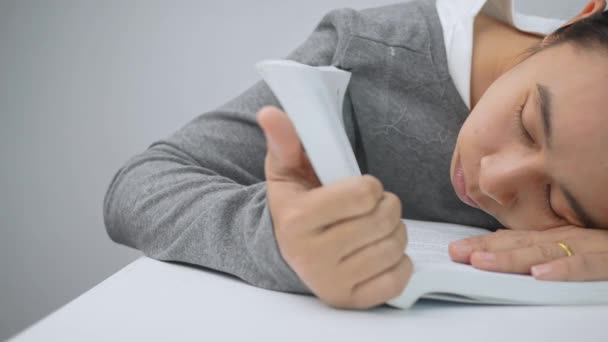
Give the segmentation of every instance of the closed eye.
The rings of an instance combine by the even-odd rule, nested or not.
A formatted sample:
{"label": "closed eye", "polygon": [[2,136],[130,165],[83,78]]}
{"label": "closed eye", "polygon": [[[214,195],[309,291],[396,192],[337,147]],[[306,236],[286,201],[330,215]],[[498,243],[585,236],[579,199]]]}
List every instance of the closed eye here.
{"label": "closed eye", "polygon": [[[526,128],[523,120],[523,116],[525,105],[521,105],[516,112],[516,124],[521,136],[525,141],[527,143],[531,144],[535,144],[535,140],[530,133]],[[551,184],[547,184],[545,188],[544,195],[545,199],[543,204],[543,208],[544,208],[548,215],[560,220],[562,219],[553,208],[551,204]]]}
{"label": "closed eye", "polygon": [[524,105],[521,105],[516,112],[516,123],[518,130],[520,133],[522,138],[523,138],[528,142],[533,144],[536,142],[535,141],[529,132],[526,128],[523,121],[523,117]]}

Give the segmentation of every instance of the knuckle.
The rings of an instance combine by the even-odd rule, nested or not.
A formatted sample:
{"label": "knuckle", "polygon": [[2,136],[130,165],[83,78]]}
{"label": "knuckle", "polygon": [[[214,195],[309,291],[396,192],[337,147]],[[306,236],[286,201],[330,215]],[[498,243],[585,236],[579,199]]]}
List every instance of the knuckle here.
{"label": "knuckle", "polygon": [[389,212],[388,216],[392,219],[392,223],[395,224],[402,219],[402,204],[400,199],[394,194],[390,193],[386,193],[388,197],[388,202]]}
{"label": "knuckle", "polygon": [[378,179],[372,176],[364,175],[359,180],[356,184],[357,193],[361,199],[364,199],[370,202],[375,206],[377,201],[382,193],[383,189],[382,185]]}
{"label": "knuckle", "polygon": [[[392,226],[392,228],[388,229],[377,230],[376,235],[376,242],[368,247],[371,253],[374,257],[386,261],[396,262],[399,256],[404,252],[407,242],[406,233],[404,227],[400,225],[401,226]],[[387,225],[382,228],[389,228],[389,226]]]}
{"label": "knuckle", "polygon": [[392,234],[395,227],[394,223],[388,215],[382,215],[378,213],[374,213],[372,217],[372,224],[377,233],[377,238],[387,237]]}
{"label": "knuckle", "polygon": [[514,243],[516,246],[520,246],[522,247],[534,245],[534,240],[531,234],[527,233],[529,234],[524,234],[518,235],[514,237]]}
{"label": "knuckle", "polygon": [[400,262],[394,266],[381,276],[375,280],[375,287],[379,290],[370,295],[369,293],[365,294],[355,290],[353,295],[350,299],[350,307],[358,309],[366,309],[383,302],[396,297],[403,292],[407,284],[409,277],[409,273],[407,263],[409,259],[406,256],[402,255]]}
{"label": "knuckle", "polygon": [[381,249],[382,254],[389,256],[393,256],[398,255],[400,256],[401,252],[401,244],[398,238],[390,237],[385,239],[379,244],[379,248]]}
{"label": "knuckle", "polygon": [[398,263],[402,257],[404,253],[404,247],[402,243],[398,240],[394,239],[390,239],[391,243],[390,244],[387,248],[387,259],[388,259],[393,263]]}
{"label": "knuckle", "polygon": [[395,245],[394,248],[397,250],[401,250],[402,252],[405,247],[407,236],[404,226],[400,224],[396,226],[395,225],[394,229],[389,238],[393,241]]}
{"label": "knuckle", "polygon": [[387,254],[386,251],[390,249],[390,242],[388,239],[384,239],[366,248],[369,250],[369,254],[367,254],[368,258],[370,258],[375,261],[376,260],[384,258]]}
{"label": "knuckle", "polygon": [[364,175],[360,177],[364,183],[366,183],[369,188],[376,193],[381,193],[384,191],[383,186],[379,179],[373,176],[369,175]]}
{"label": "knuckle", "polygon": [[398,238],[392,237],[387,237],[368,247],[367,246],[366,262],[373,264],[377,271],[386,271],[385,268],[389,267],[395,267],[403,256],[404,254],[404,247]]}
{"label": "knuckle", "polygon": [[389,192],[384,192],[385,200],[386,200],[388,209],[390,213],[395,213],[400,219],[402,212],[402,205],[401,201],[398,196],[393,193]]}
{"label": "knuckle", "polygon": [[501,253],[503,257],[503,261],[499,267],[504,271],[512,271],[516,268],[518,260],[517,255],[512,251],[509,252]]}
{"label": "knuckle", "polygon": [[534,245],[534,247],[543,260],[550,260],[555,258],[556,256],[554,250],[547,245],[543,244],[536,244],[538,245]]}
{"label": "knuckle", "polygon": [[473,244],[477,243],[479,247],[480,250],[485,251],[491,251],[492,249],[492,240],[491,236],[484,236],[479,238],[475,238],[465,239]]}
{"label": "knuckle", "polygon": [[401,229],[403,233],[402,237],[402,241],[404,245],[404,249],[407,244],[408,244],[409,240],[409,238],[406,224],[402,221],[399,225],[399,229]]}
{"label": "knuckle", "polygon": [[401,204],[399,199],[395,195],[391,194],[381,202],[382,206],[380,207],[372,213],[372,219],[376,225],[380,227],[381,233],[384,235],[382,236],[390,234],[401,219]]}
{"label": "knuckle", "polygon": [[378,199],[375,195],[370,192],[366,190],[358,187],[350,201],[354,207],[358,209],[359,211],[367,213],[371,211],[376,207],[378,203]]}
{"label": "knuckle", "polygon": [[405,255],[401,259],[399,264],[393,269],[389,275],[389,282],[388,287],[389,285],[388,291],[391,298],[395,297],[401,294],[405,288],[408,279],[407,268],[405,262]]}

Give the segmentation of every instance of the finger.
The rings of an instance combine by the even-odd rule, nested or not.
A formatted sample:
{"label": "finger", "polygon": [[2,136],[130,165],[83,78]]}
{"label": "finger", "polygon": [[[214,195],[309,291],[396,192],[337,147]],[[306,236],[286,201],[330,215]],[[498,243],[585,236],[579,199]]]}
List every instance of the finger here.
{"label": "finger", "polygon": [[401,202],[397,196],[391,193],[385,192],[378,204],[371,213],[342,221],[328,228],[323,234],[323,238],[326,243],[333,246],[338,246],[338,253],[341,258],[345,258],[350,254],[363,247],[385,238],[393,233],[399,225],[405,234],[405,225],[402,221]]}
{"label": "finger", "polygon": [[471,256],[474,252],[481,251],[489,251],[494,252],[514,249],[526,247],[533,245],[539,241],[541,232],[533,231],[523,231],[499,230],[497,232],[482,236],[468,238],[450,243],[448,250],[451,258],[456,262],[471,263]]}
{"label": "finger", "polygon": [[549,262],[567,256],[567,252],[557,243],[550,242],[546,243],[540,243],[527,247],[503,251],[493,252],[476,251],[471,254],[471,265],[479,269],[491,271],[509,273],[530,274],[530,270],[532,266]]}
{"label": "finger", "polygon": [[365,309],[380,305],[400,295],[405,288],[411,276],[413,270],[413,266],[411,261],[407,255],[403,255],[399,263],[380,273],[372,278],[358,284],[354,287],[352,295],[353,303],[354,308],[361,309]]}
{"label": "finger", "polygon": [[354,284],[359,283],[378,274],[378,270],[385,270],[399,263],[404,255],[406,240],[406,231],[404,226],[400,224],[394,230],[391,234],[383,239],[374,242],[362,248],[340,261],[338,267],[346,279],[350,279]]}
{"label": "finger", "polygon": [[600,253],[580,254],[555,260],[551,262],[532,267],[532,275],[539,280],[566,281],[589,281],[608,280],[608,252]]}
{"label": "finger", "polygon": [[[352,177],[321,187],[312,190],[302,195],[298,200],[297,206],[292,206],[296,209],[292,213],[287,215],[289,221],[296,224],[299,222],[306,222],[306,226],[316,230],[323,230],[330,225],[336,224],[337,222],[372,213],[371,212],[378,206],[384,195],[384,190],[381,182],[373,176],[365,175],[364,176]],[[300,210],[305,207],[307,210]]]}
{"label": "finger", "polygon": [[450,244],[450,250],[453,251],[455,255],[468,256],[474,252],[479,251],[498,251],[526,247],[534,244],[538,239],[539,232],[533,231],[523,231],[499,230],[499,231],[489,234],[483,236],[473,237],[454,242]]}
{"label": "finger", "polygon": [[592,229],[588,229],[572,226],[565,226],[542,231],[523,231],[501,230],[494,233],[479,237],[469,238],[451,243],[449,247],[449,252],[452,259],[457,262],[470,263],[472,254],[478,251],[497,252],[528,247],[548,243],[558,247],[557,242],[567,242],[570,247],[580,253],[591,253],[604,251],[608,242],[608,233],[604,230]]}
{"label": "finger", "polygon": [[287,115],[278,108],[269,106],[261,109],[258,114],[258,122],[264,133],[266,138],[268,151],[265,166],[266,177],[268,181],[296,181],[308,183],[319,183],[307,157],[303,149],[295,128]]}

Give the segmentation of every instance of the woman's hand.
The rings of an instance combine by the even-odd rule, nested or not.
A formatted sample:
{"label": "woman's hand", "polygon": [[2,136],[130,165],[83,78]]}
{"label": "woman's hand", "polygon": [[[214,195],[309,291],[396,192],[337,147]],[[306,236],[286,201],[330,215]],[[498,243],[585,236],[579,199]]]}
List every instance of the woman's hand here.
{"label": "woman's hand", "polygon": [[[608,230],[589,229],[572,226],[565,226],[542,231],[530,231],[500,230],[494,233],[479,237],[469,238],[451,243],[449,247],[450,256],[454,261],[470,264],[478,269],[508,273],[531,274],[538,280],[573,281],[608,280]],[[568,250],[572,253],[570,257]]]}
{"label": "woman's hand", "polygon": [[258,112],[258,120],[266,135],[268,150],[265,165],[268,203],[273,221],[275,234],[282,256],[314,294],[329,305],[340,308],[367,308],[381,304],[399,295],[405,287],[412,272],[411,260],[403,254],[406,244],[406,229],[401,219],[401,203],[397,196],[384,191],[382,184],[376,178],[369,176],[355,177],[321,187],[291,123],[285,113],[275,108],[267,107]]}

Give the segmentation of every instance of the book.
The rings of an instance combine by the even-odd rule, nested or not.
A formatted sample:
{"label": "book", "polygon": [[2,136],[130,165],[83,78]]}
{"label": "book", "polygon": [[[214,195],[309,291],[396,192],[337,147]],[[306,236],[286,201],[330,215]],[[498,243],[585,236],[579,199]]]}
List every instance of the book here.
{"label": "book", "polygon": [[419,298],[425,298],[466,303],[522,305],[581,305],[608,304],[608,281],[582,282],[562,282],[537,280],[530,275],[510,274],[479,270],[469,265],[453,262],[448,255],[448,243],[468,237],[488,234],[487,230],[479,228],[446,223],[405,220],[409,238],[406,252],[412,259],[414,270],[409,282],[402,294],[387,304],[401,308],[410,308]]}
{"label": "book", "polygon": [[[412,260],[414,269],[408,284],[401,295],[386,303],[397,308],[407,309],[422,298],[465,303],[522,305],[577,305],[608,304],[608,281],[582,282],[561,282],[537,280],[530,275],[510,274],[479,270],[469,265],[453,262],[448,255],[448,244],[453,241],[491,233],[485,229],[446,223],[418,221],[405,219],[409,239],[405,252]],[[345,131],[342,116],[343,102],[351,76],[349,72],[330,66],[315,67],[284,60],[267,60],[256,64],[258,70],[281,104],[292,122],[315,171],[322,184],[329,184],[346,177],[362,175]]]}

